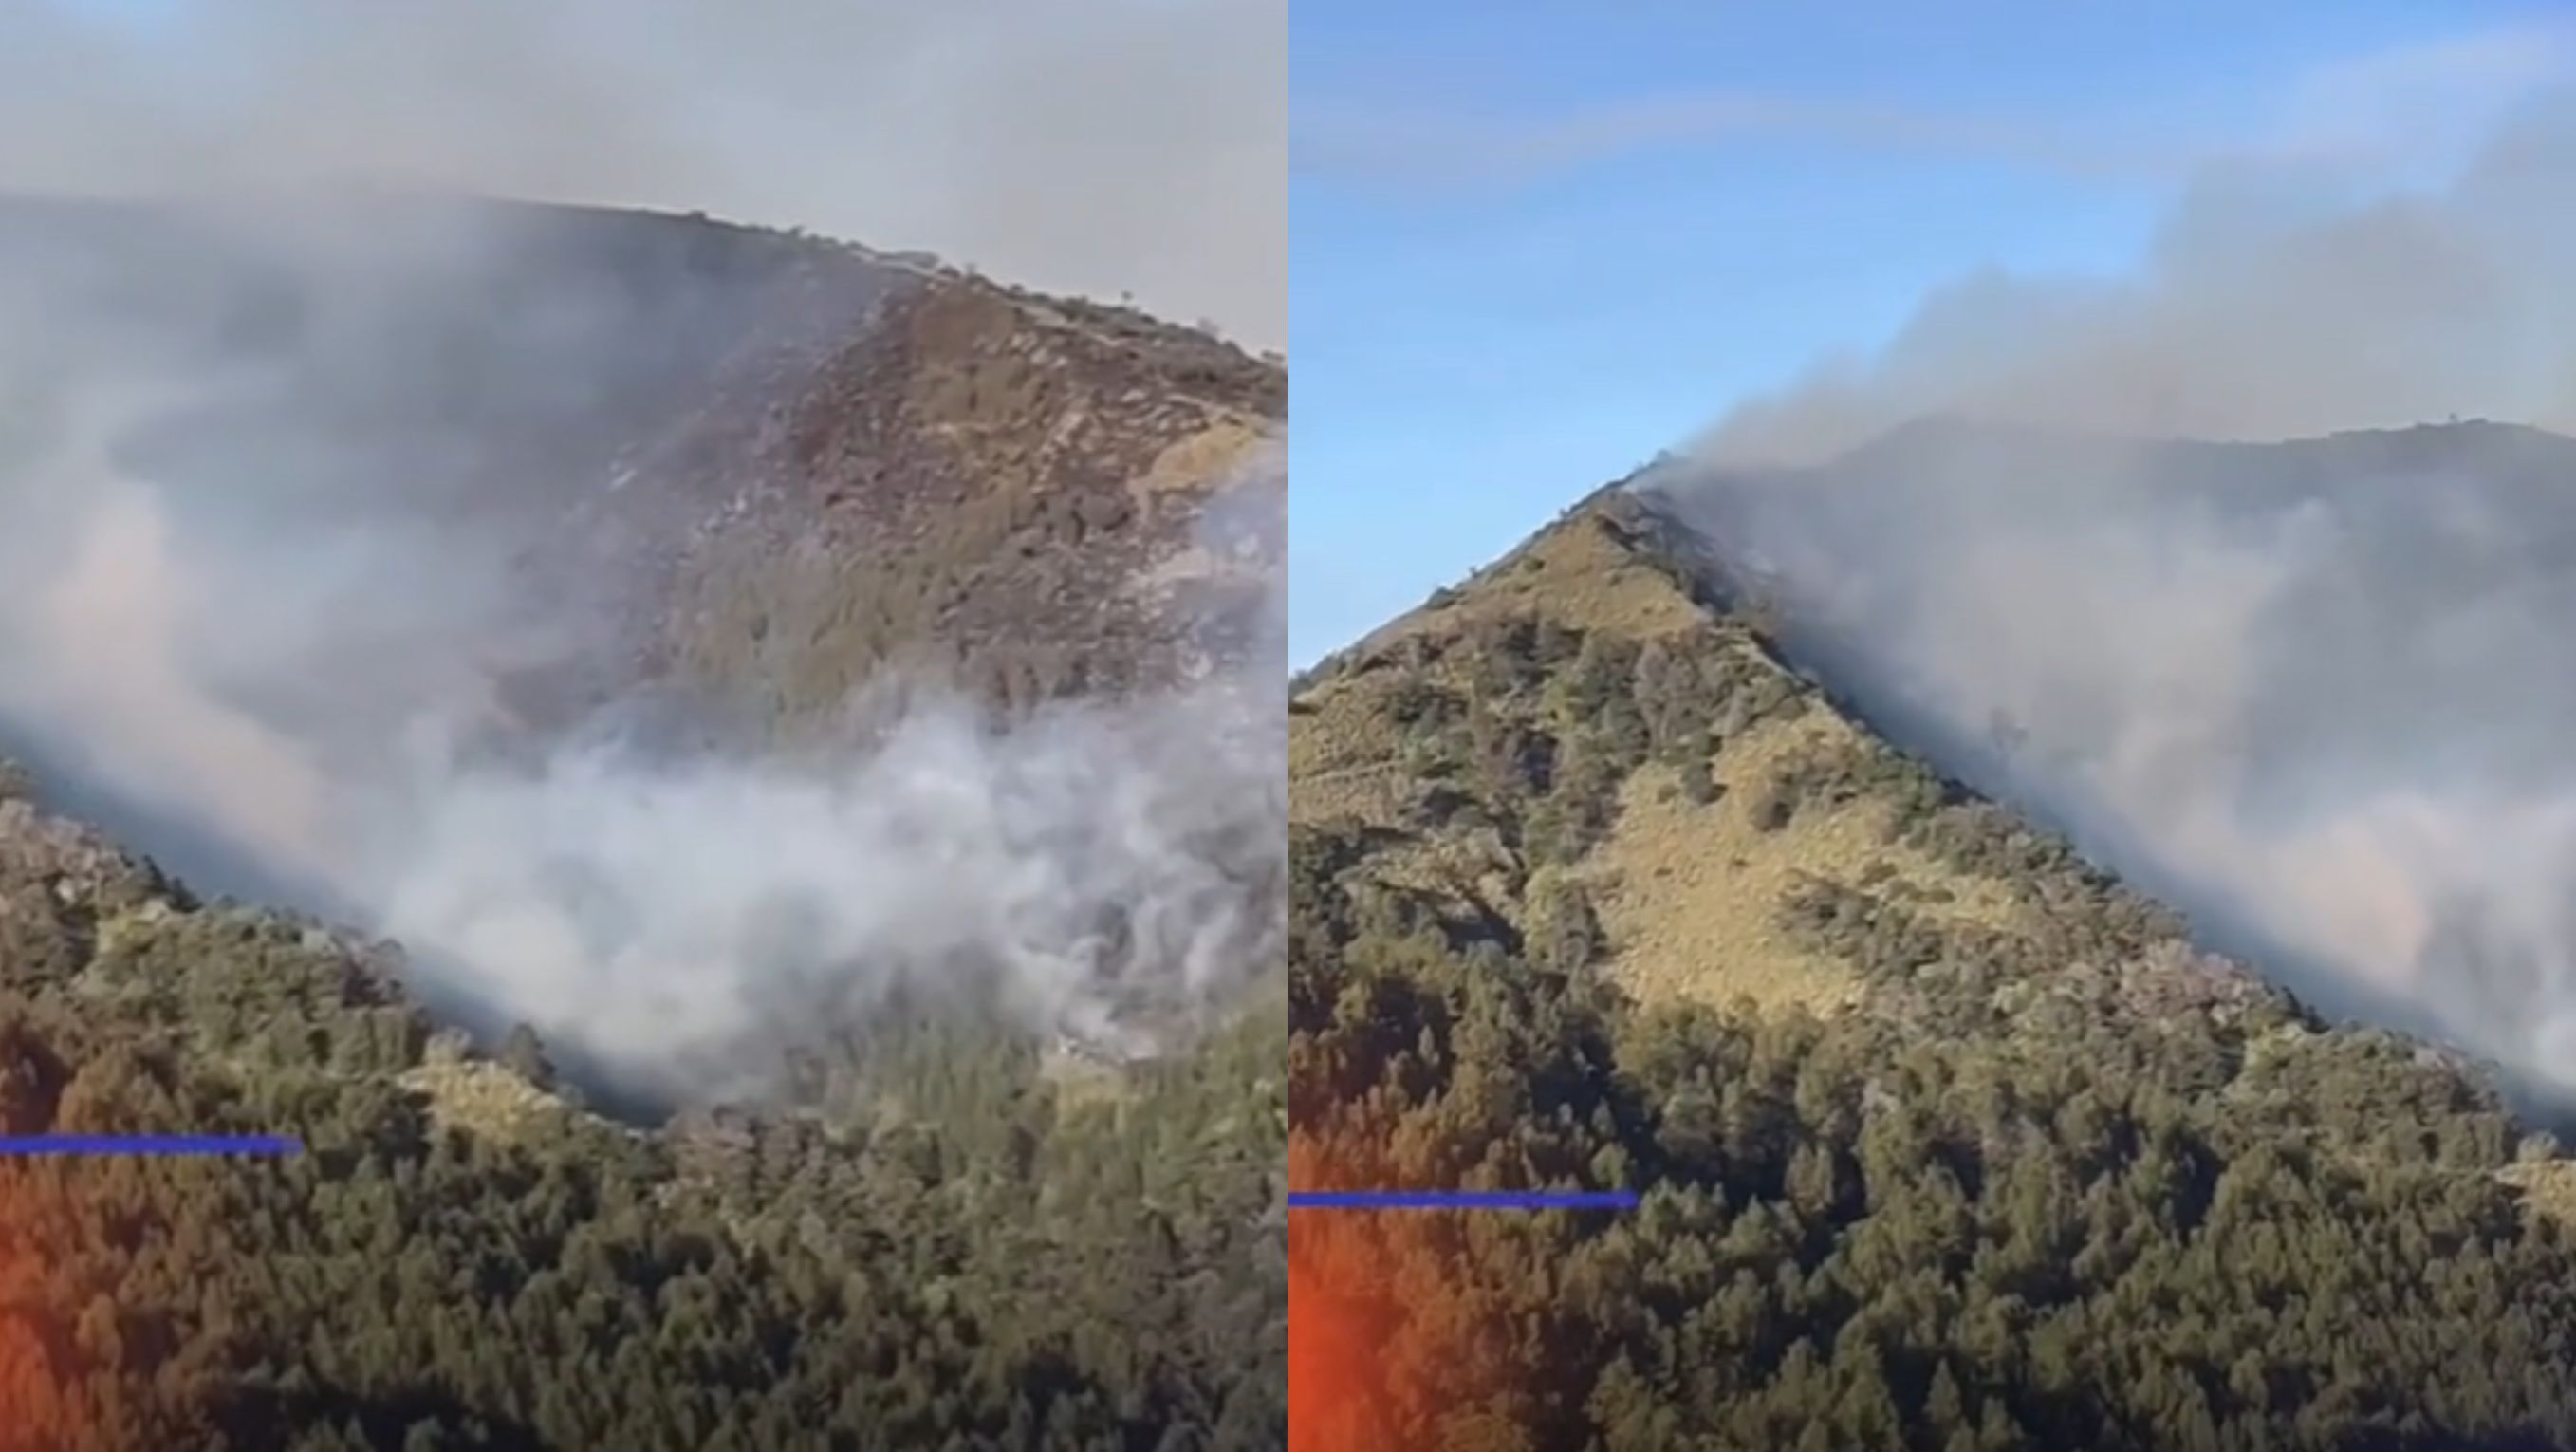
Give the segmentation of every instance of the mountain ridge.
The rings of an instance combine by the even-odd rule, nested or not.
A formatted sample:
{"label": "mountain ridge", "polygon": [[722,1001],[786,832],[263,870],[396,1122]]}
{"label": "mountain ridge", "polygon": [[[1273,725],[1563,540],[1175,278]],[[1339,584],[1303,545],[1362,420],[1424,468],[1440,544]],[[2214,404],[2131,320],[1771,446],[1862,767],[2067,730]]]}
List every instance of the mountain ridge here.
{"label": "mountain ridge", "polygon": [[[1598,487],[1520,544],[1302,673],[1294,712],[1316,712],[1313,687],[1387,668],[1408,641],[1440,633],[1447,623],[1500,609],[1557,606],[1547,593],[1563,588],[1579,597],[1566,622],[1607,624],[1639,642],[1687,630],[1703,617],[1741,621],[1738,644],[1840,729],[1887,744],[1939,778],[1941,789],[2026,816],[1958,776],[1942,763],[1975,762],[1997,749],[1995,743],[1928,720],[1901,701],[1860,699],[1846,692],[1837,645],[1796,615],[1784,581],[1757,554],[1728,550],[1712,530],[1723,526],[1677,496],[1734,472],[1668,457]],[[2291,455],[2323,444],[2336,454],[2318,468],[2339,479],[2337,461],[2372,461],[2391,468],[2493,456],[2535,460],[2576,479],[2576,438],[2529,426],[2483,420],[2343,431],[2315,441],[2243,442],[2144,439],[1933,417],[1909,423],[1851,451],[1842,462],[1882,459],[1920,447],[1975,451],[2016,450],[2034,442],[2090,450],[2171,450],[2255,459]],[[2441,1052],[2463,1063],[2498,1067],[2396,1001],[2347,984],[2329,984],[2322,995],[2337,1015],[2403,1026],[2413,1035],[2444,1041]],[[2239,973],[2287,959],[2298,968],[2296,950],[2232,923],[2218,952]],[[1803,488],[1802,471],[1754,470],[1755,488]],[[2321,970],[2308,964],[2287,989],[2305,1001]],[[2086,852],[2087,871],[2111,878],[2130,875]],[[2553,1123],[2576,1106],[2535,1102]],[[2069,847],[2061,825],[2042,823],[2039,831]]]}
{"label": "mountain ridge", "polygon": [[[0,711],[33,770],[0,766],[0,1119],[9,1133],[285,1133],[305,1152],[282,1162],[0,1163],[0,1448],[356,1448],[1274,1446],[1284,1439],[1280,1024],[1259,993],[1277,876],[1258,794],[1203,803],[1118,777],[1121,730],[1197,723],[1198,767],[1221,778],[1233,710],[1157,716],[1260,673],[1270,650],[1284,372],[1220,341],[1110,306],[1020,293],[928,262],[684,218],[366,198],[326,217],[250,210],[212,221],[120,208],[0,212],[0,312],[19,325],[0,361],[0,516],[28,527],[0,535]],[[691,983],[805,991],[752,973],[770,952],[823,979],[750,1090],[680,1073],[690,1112],[626,1100],[572,1040],[534,1030],[421,947],[376,940],[386,906],[265,870],[237,772],[181,771],[201,720],[249,721],[352,804],[463,785],[520,810],[466,835],[465,885],[632,936],[713,881],[716,935],[679,936]],[[1082,1063],[979,996],[1008,930],[1114,979],[1172,969],[1168,990],[1221,1007],[1142,1062]],[[965,880],[1014,850],[1004,885],[1065,896],[1018,922],[924,889],[854,964],[814,915],[813,872],[840,871],[821,908],[867,905],[889,872],[851,797],[905,794],[883,773],[842,791],[891,731],[937,807],[963,804],[952,839],[896,842]],[[63,613],[159,578],[217,582],[220,610]],[[410,779],[402,727],[447,725],[462,773]],[[651,1027],[650,981],[592,983],[576,1007]],[[670,839],[689,871],[622,883],[638,833]],[[1124,793],[1114,842],[1084,833],[1095,778]],[[562,763],[617,762],[608,814]],[[960,991],[859,991],[937,965]],[[785,827],[732,810],[794,793]],[[168,546],[142,572],[99,544]],[[598,820],[625,827],[602,843],[546,833]],[[552,946],[519,923],[517,969]]]}
{"label": "mountain ridge", "polygon": [[2552,1288],[2567,1273],[2570,1164],[2553,1138],[2506,1106],[2493,1065],[2382,1029],[2329,1023],[2047,832],[1888,744],[1781,635],[1799,609],[1725,557],[1733,544],[1636,492],[1636,476],[1587,497],[1520,547],[1303,675],[1292,709],[1291,1181],[1299,1187],[1634,1188],[1637,1213],[1440,1226],[1427,1217],[1309,1221],[1291,1239],[1299,1445],[1846,1447],[2542,1447],[2576,1438],[2576,1401],[2554,1357],[2576,1328]]}
{"label": "mountain ridge", "polygon": [[[801,712],[844,690],[881,647],[813,596],[848,584],[801,584],[758,562],[818,530],[837,558],[882,556],[897,597],[937,610],[992,593],[982,580],[948,578],[984,554],[1057,569],[1095,530],[1116,558],[1064,580],[1068,618],[1102,631],[1098,639],[1024,642],[1092,653],[1133,632],[1138,656],[1172,648],[1174,626],[1118,587],[1191,545],[1185,504],[1245,470],[1284,419],[1284,373],[1221,340],[1118,306],[1009,288],[933,260],[688,216],[436,196],[240,218],[130,202],[0,203],[0,244],[72,294],[52,305],[81,323],[87,293],[143,269],[156,291],[113,305],[136,318],[129,347],[198,350],[284,367],[320,404],[258,398],[172,426],[300,429],[321,446],[404,414],[433,433],[527,417],[558,436],[594,417],[609,436],[529,459],[555,477],[539,498],[496,502],[465,458],[451,480],[414,467],[412,480],[478,509],[537,511],[518,528],[544,573],[636,578],[636,652],[726,684],[767,641],[755,595],[818,637],[789,660]],[[372,344],[333,335],[348,326],[417,331],[419,362],[317,371]],[[530,355],[495,372],[528,400],[512,406],[491,382],[435,363],[440,349],[467,359],[506,345]],[[854,603],[890,636],[921,627],[890,601]],[[953,621],[996,651],[1043,615],[1010,632],[990,620]],[[973,500],[996,517],[936,530]],[[1007,574],[994,588],[1021,592],[1045,586]]]}

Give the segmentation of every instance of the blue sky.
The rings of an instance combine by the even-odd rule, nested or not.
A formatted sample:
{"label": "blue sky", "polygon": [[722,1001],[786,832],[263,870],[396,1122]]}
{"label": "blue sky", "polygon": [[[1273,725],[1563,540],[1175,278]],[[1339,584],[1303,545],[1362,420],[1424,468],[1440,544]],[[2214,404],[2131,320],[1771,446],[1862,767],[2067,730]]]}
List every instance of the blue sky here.
{"label": "blue sky", "polygon": [[2133,267],[2186,179],[2215,158],[2328,157],[2392,177],[2440,164],[2506,102],[2565,70],[2568,6],[2333,0],[2108,4],[1595,3],[1297,0],[1292,25],[1291,342],[1292,391],[1291,654],[1298,665],[1338,647],[1507,547],[1573,500],[1704,426],[1746,393],[1783,384],[1827,351],[1874,348],[1898,329],[1927,290],[1984,267],[2097,277]]}

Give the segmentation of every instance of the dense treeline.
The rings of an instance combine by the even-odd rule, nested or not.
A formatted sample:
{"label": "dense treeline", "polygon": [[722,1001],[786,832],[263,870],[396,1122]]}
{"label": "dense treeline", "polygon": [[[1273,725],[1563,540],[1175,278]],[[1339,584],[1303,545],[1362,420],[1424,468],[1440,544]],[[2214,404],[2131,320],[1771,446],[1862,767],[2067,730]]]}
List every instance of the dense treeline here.
{"label": "dense treeline", "polygon": [[[2535,1448],[2576,1445],[2576,1244],[2538,1202],[2568,1164],[2460,1066],[2389,1035],[2323,1026],[2285,996],[2185,947],[2171,918],[2087,870],[2066,848],[1873,743],[1792,753],[1754,784],[1761,825],[1864,794],[1885,803],[1888,837],[2015,889],[2024,912],[2009,929],[1939,913],[1893,873],[1805,881],[1778,906],[1781,926],[1866,985],[1860,1008],[1839,1012],[1632,1003],[1601,976],[1602,933],[1563,864],[1616,823],[1618,782],[1650,758],[1705,771],[1712,751],[1765,718],[1796,716],[1812,694],[1729,624],[1645,644],[1489,612],[1325,674],[1376,693],[1417,781],[1410,825],[1302,819],[1292,835],[1291,1096],[1299,1184],[1639,1188],[1636,1213],[1307,1215],[1293,1234],[1300,1447],[1707,1449]],[[1474,912],[1384,865],[1418,837],[1466,822],[1492,828],[1518,856],[1517,902]],[[1716,785],[1680,769],[1677,789],[1712,798]]]}
{"label": "dense treeline", "polygon": [[1283,1087],[1276,1013],[1257,1013],[1187,1057],[1127,1070],[1068,1062],[960,1020],[881,1035],[825,1102],[803,1110],[712,1116],[651,1133],[585,1115],[431,1030],[370,951],[278,917],[201,906],[66,829],[0,800],[0,1118],[8,1131],[300,1134],[310,1151],[296,1160],[0,1160],[0,1448],[732,1448],[1076,1448],[1120,1451],[1276,1447],[1284,1437]]}

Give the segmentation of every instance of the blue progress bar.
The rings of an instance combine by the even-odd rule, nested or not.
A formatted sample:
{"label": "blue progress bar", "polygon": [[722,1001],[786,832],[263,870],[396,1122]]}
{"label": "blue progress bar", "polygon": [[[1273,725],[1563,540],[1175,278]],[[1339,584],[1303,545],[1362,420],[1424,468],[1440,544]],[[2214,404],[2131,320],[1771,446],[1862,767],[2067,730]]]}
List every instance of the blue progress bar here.
{"label": "blue progress bar", "polygon": [[1290,1208],[1393,1209],[1511,1209],[1534,1210],[1565,1209],[1635,1209],[1641,1197],[1633,1191],[1590,1192],[1442,1191],[1292,1191],[1289,1196]]}
{"label": "blue progress bar", "polygon": [[273,1136],[89,1135],[37,1135],[0,1138],[0,1155],[105,1156],[138,1155],[179,1156],[296,1155],[303,1146],[294,1138]]}

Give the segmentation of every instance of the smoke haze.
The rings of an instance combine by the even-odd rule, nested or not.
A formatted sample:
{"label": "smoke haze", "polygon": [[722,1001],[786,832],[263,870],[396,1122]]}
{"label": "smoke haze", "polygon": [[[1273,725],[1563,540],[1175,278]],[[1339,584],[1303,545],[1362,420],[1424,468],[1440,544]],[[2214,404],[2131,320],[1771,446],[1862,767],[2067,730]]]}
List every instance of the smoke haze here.
{"label": "smoke haze", "polygon": [[[2576,257],[2554,240],[2576,205],[2576,110],[2562,94],[2520,111],[2447,186],[2344,203],[2306,190],[2303,175],[2240,170],[2194,189],[2139,276],[2079,287],[1988,275],[1941,292],[1881,356],[1831,367],[1723,419],[1703,444],[1643,480],[1787,608],[1791,648],[1905,741],[2071,834],[2094,855],[2184,908],[2216,945],[2251,956],[2323,1006],[2442,1035],[2505,1064],[2526,1089],[2563,1104],[2576,1094],[2576,761],[2565,744],[2576,696],[2565,623],[2576,618],[2576,442],[2500,423],[2406,428],[2456,414],[2576,427]],[[2170,437],[2298,443],[2156,443]]]}
{"label": "smoke haze", "polygon": [[2067,282],[1988,273],[1963,279],[1932,296],[1879,355],[1828,360],[1792,388],[1733,410],[1695,451],[1727,463],[1815,463],[1915,417],[1939,414],[2158,437],[2277,439],[2461,417],[2496,417],[2556,428],[2576,426],[2576,262],[2551,239],[2576,208],[2576,94],[2559,90],[2520,106],[2448,184],[2411,190],[2341,169],[2241,161],[2206,170],[2168,216],[2148,259],[2133,277]]}
{"label": "smoke haze", "polygon": [[[782,1044],[856,1027],[899,992],[965,992],[1013,1024],[1137,1052],[1226,1007],[1277,956],[1284,828],[1284,649],[1275,572],[1257,638],[1193,686],[1000,720],[922,681],[880,683],[838,749],[790,758],[742,750],[709,702],[637,691],[637,626],[673,553],[780,481],[704,477],[686,458],[711,413],[776,411],[763,379],[847,342],[910,279],[899,271],[798,263],[799,249],[652,220],[301,186],[348,173],[511,193],[693,206],[944,249],[1008,273],[1210,312],[1255,335],[1285,296],[1275,204],[1275,6],[574,6],[206,7],[116,24],[0,0],[0,187],[190,193],[185,206],[0,200],[0,751],[30,760],[50,795],[206,889],[301,907],[401,941],[430,1003],[487,1030],[521,1019],[621,1088],[665,1101],[757,1089]],[[1247,466],[1209,522],[1218,554],[1285,509],[1276,451]]]}
{"label": "smoke haze", "polygon": [[1167,317],[1210,319],[1256,347],[1285,347],[1286,7],[1275,0],[975,0],[930,6],[881,0],[466,0],[352,6],[325,0],[138,0],[128,4],[0,0],[0,189],[120,194],[243,190],[367,178],[488,195],[684,210],[943,254],[1038,288],[1136,298]]}

